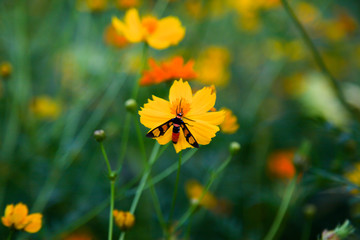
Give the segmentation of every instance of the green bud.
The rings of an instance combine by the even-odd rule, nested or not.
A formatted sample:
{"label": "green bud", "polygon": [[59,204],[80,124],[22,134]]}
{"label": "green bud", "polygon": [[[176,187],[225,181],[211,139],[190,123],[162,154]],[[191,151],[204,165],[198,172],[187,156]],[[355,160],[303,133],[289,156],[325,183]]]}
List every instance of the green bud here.
{"label": "green bud", "polygon": [[241,145],[237,142],[231,142],[230,145],[229,149],[231,154],[235,154],[240,151],[241,147]]}
{"label": "green bud", "polygon": [[98,130],[94,131],[94,137],[97,142],[102,142],[106,137],[104,130],[100,129],[102,130]]}
{"label": "green bud", "polygon": [[132,99],[128,99],[127,101],[126,99],[125,106],[125,107],[128,111],[133,113],[136,112],[137,108],[137,104],[136,100]]}
{"label": "green bud", "polygon": [[111,181],[115,181],[117,176],[117,173],[113,171],[109,174],[109,178]]}

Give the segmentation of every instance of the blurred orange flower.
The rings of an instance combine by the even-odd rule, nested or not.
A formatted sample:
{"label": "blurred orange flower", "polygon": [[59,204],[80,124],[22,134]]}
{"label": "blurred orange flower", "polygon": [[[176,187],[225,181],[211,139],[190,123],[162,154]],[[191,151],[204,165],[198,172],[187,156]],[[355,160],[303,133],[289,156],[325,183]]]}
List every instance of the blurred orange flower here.
{"label": "blurred orange flower", "polygon": [[292,179],[295,175],[296,171],[295,167],[293,163],[293,159],[296,153],[292,150],[285,150],[283,151],[279,151],[272,154],[270,156],[267,163],[268,171],[272,176],[282,179]]}
{"label": "blurred orange flower", "polygon": [[123,9],[131,8],[136,7],[138,7],[140,4],[140,0],[116,0],[116,4],[118,8]]}
{"label": "blurred orange flower", "polygon": [[157,64],[153,58],[150,58],[149,61],[150,70],[145,70],[142,77],[140,81],[140,85],[144,85],[157,84],[162,82],[169,81],[176,79],[190,80],[197,77],[197,75],[193,69],[194,61],[190,60],[184,65],[184,60],[181,56],[176,56],[168,61]]}
{"label": "blurred orange flower", "polygon": [[12,72],[12,66],[10,62],[1,62],[0,65],[0,76],[4,78],[6,78],[10,76]]}
{"label": "blurred orange flower", "polygon": [[65,240],[92,240],[94,239],[90,234],[86,233],[73,233],[63,239]]}
{"label": "blurred orange flower", "polygon": [[38,232],[41,228],[42,222],[42,214],[38,213],[36,213],[28,215],[28,208],[24,203],[19,203],[14,206],[13,204],[10,204],[6,206],[5,213],[1,220],[4,226],[9,227],[9,228],[13,227],[18,230],[23,230],[30,233],[34,233]]}
{"label": "blurred orange flower", "polygon": [[179,19],[171,16],[160,19],[158,19],[152,16],[143,17],[141,20],[137,9],[133,8],[126,12],[123,22],[116,17],[112,17],[112,23],[115,28],[117,32],[124,35],[129,42],[136,43],[144,41],[148,43],[152,47],[156,49],[165,49],[172,45],[176,45],[184,38],[185,34],[185,28],[181,24]]}
{"label": "blurred orange flower", "polygon": [[218,201],[214,195],[209,192],[205,193],[200,202],[200,199],[204,190],[204,188],[198,181],[194,180],[190,180],[186,182],[185,189],[187,195],[190,200],[193,204],[198,204],[203,207],[207,209],[211,210],[215,209],[218,203]]}
{"label": "blurred orange flower", "polygon": [[128,43],[127,39],[122,35],[119,34],[113,26],[113,25],[110,24],[110,25],[106,27],[104,34],[104,40],[107,45],[113,46],[118,48],[122,48],[126,46]]}

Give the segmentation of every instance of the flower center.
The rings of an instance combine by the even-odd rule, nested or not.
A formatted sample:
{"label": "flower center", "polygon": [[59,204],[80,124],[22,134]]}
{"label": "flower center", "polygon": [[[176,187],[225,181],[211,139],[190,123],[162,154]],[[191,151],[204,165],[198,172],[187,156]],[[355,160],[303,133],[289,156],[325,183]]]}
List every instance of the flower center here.
{"label": "flower center", "polygon": [[184,117],[190,110],[190,104],[183,98],[177,98],[175,101],[171,102],[171,109],[170,109],[172,114],[176,116],[178,113],[182,113]]}
{"label": "flower center", "polygon": [[156,29],[158,24],[158,20],[155,17],[149,16],[142,18],[142,25],[149,34],[152,34]]}

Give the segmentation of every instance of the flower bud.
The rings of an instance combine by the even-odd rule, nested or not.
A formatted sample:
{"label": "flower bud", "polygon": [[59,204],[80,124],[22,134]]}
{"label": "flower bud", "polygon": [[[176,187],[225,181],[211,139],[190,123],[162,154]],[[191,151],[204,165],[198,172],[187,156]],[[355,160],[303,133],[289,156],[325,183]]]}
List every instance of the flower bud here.
{"label": "flower bud", "polygon": [[132,228],[135,222],[135,218],[133,214],[129,212],[114,210],[113,213],[114,219],[115,217],[115,222],[120,229],[124,231],[128,230],[128,229]]}
{"label": "flower bud", "polygon": [[97,142],[102,142],[106,137],[104,130],[97,130],[95,131],[94,132],[94,137]]}
{"label": "flower bud", "polygon": [[237,142],[231,142],[230,145],[229,149],[231,154],[234,154],[240,151],[241,147],[241,145]]}
{"label": "flower bud", "polygon": [[125,107],[128,111],[133,113],[136,112],[137,108],[137,104],[136,100],[132,99],[128,99],[127,101],[126,99],[125,106]]}
{"label": "flower bud", "polygon": [[110,181],[115,181],[117,176],[117,173],[113,171],[109,174],[109,177]]}

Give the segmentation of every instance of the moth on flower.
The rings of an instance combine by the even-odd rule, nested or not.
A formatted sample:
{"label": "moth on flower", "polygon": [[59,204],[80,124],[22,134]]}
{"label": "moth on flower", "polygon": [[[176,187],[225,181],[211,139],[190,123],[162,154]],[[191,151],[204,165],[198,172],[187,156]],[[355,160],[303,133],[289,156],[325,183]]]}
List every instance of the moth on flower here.
{"label": "moth on flower", "polygon": [[145,126],[151,130],[145,136],[155,138],[162,146],[172,140],[175,149],[177,153],[186,148],[197,148],[201,145],[207,145],[219,130],[218,125],[222,123],[225,115],[225,111],[209,112],[214,106],[216,99],[216,94],[211,87],[205,87],[198,91],[193,96],[191,88],[188,82],[183,82],[181,78],[179,81],[174,81],[169,93],[169,101],[157,97],[153,95],[148,101],[139,112],[140,118],[140,122]]}

